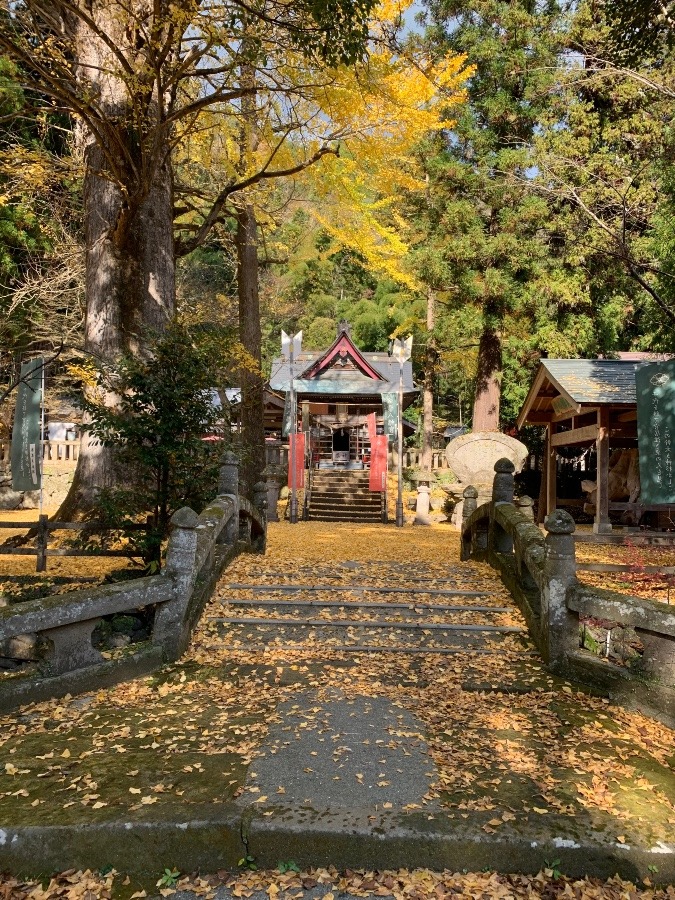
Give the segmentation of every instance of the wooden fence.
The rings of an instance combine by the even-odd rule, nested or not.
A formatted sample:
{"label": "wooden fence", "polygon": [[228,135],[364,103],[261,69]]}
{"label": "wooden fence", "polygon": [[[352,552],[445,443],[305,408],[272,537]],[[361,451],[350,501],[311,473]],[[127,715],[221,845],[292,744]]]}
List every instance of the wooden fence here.
{"label": "wooden fence", "polygon": [[[99,549],[91,550],[72,548],[48,548],[50,532],[61,531],[82,531],[95,528],[97,523],[87,522],[77,523],[58,521],[49,521],[48,516],[43,514],[35,522],[0,521],[0,529],[18,529],[22,530],[31,529],[36,531],[34,544],[30,547],[10,547],[0,544],[0,555],[13,555],[36,556],[36,572],[46,571],[47,563],[47,557],[64,556],[88,556],[129,557],[129,552],[124,550],[115,550]],[[146,523],[130,524],[124,526],[124,531],[147,531],[152,525],[152,521],[149,517]]]}
{"label": "wooden fence", "polygon": [[[70,470],[75,468],[79,454],[80,439],[76,440],[52,440],[43,442],[43,461],[45,465],[56,466],[65,470]],[[10,451],[11,445],[9,441],[2,441],[0,445],[0,467],[10,469]]]}
{"label": "wooden fence", "polygon": [[[45,465],[57,467],[65,471],[74,470],[79,454],[80,439],[76,440],[55,440],[45,441],[43,445],[43,461]],[[266,464],[288,466],[288,445],[280,441],[266,442]],[[414,448],[403,451],[403,468],[421,468],[421,449]],[[444,449],[437,449],[432,451],[432,470],[448,469],[448,465]],[[10,441],[0,442],[0,468],[10,468]],[[390,454],[390,465],[395,468],[397,453],[395,447]]]}

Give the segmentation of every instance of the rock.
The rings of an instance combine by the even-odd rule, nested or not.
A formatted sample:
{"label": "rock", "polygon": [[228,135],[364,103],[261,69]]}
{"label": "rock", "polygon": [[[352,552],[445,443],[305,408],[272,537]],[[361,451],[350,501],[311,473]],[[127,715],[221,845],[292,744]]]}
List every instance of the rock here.
{"label": "rock", "polygon": [[28,661],[38,659],[37,646],[37,634],[25,634],[12,637],[0,643],[0,655],[7,657],[11,659]]}
{"label": "rock", "polygon": [[20,508],[25,509],[35,509],[39,507],[39,491],[27,491],[23,494],[23,498],[21,502]]}
{"label": "rock", "polygon": [[19,508],[23,498],[23,494],[19,492],[14,491],[10,489],[3,489],[0,493],[0,509],[11,510]]}
{"label": "rock", "polygon": [[129,635],[120,633],[117,633],[112,635],[108,642],[109,647],[113,649],[119,649],[127,646],[131,643],[131,639]]}
{"label": "rock", "polygon": [[449,467],[463,485],[492,484],[495,473],[494,468],[496,461],[506,457],[514,464],[516,473],[521,471],[529,453],[527,447],[521,442],[509,436],[496,432],[476,432],[463,435],[453,439],[446,447],[446,456]]}
{"label": "rock", "polygon": [[442,510],[446,501],[446,498],[435,496],[430,496],[430,507],[433,511],[437,511]]}

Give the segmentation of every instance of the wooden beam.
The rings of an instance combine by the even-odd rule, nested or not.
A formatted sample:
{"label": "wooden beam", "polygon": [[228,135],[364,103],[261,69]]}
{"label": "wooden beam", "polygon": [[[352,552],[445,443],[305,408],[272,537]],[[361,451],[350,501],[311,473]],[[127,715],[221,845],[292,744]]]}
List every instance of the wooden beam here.
{"label": "wooden beam", "polygon": [[585,426],[558,433],[552,436],[551,443],[552,447],[562,446],[566,446],[584,442],[591,442],[597,440],[598,430],[598,426],[594,423],[593,425]]}
{"label": "wooden beam", "polygon": [[593,530],[595,534],[604,534],[611,533],[612,527],[609,518],[608,477],[609,471],[609,407],[601,407],[598,412],[597,435],[596,445],[597,449],[597,478],[596,509]]}
{"label": "wooden beam", "polygon": [[622,423],[629,422],[633,422],[637,421],[637,409],[622,413],[621,413],[616,417],[617,421]]}
{"label": "wooden beam", "polygon": [[551,420],[551,415],[550,411],[533,411],[528,414],[526,423],[530,425],[547,425]]}
{"label": "wooden beam", "polygon": [[546,515],[551,514],[556,507],[557,497],[557,456],[554,443],[556,436],[555,432],[556,426],[554,423],[550,423],[547,429],[545,450],[546,456]]}

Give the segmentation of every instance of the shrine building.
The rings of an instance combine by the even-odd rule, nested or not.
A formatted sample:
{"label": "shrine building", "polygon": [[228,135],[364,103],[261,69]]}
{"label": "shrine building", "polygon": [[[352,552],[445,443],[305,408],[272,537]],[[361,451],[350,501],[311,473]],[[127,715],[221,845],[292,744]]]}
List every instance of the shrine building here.
{"label": "shrine building", "polygon": [[[310,468],[338,470],[362,470],[370,466],[371,446],[369,424],[374,422],[377,434],[396,435],[400,370],[398,360],[384,352],[361,352],[353,342],[349,324],[341,321],[336,339],[328,349],[323,351],[302,351],[294,360],[292,374],[288,359],[281,357],[274,360],[269,384],[270,390],[286,398],[284,434],[294,431],[289,399],[292,376],[296,399],[297,430],[305,434],[307,459]],[[415,400],[419,391],[413,380],[411,360],[403,364],[402,390],[404,410]],[[404,421],[404,434],[414,432],[413,427]]]}

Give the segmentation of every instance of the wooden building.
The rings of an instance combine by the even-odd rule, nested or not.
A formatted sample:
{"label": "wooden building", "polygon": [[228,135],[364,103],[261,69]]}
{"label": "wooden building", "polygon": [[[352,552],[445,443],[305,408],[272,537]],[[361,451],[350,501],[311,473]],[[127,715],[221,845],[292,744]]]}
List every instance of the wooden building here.
{"label": "wooden building", "polygon": [[550,512],[557,506],[557,455],[564,448],[584,449],[594,445],[597,452],[597,482],[593,530],[597,533],[611,533],[610,512],[633,512],[640,514],[651,509],[636,502],[611,502],[609,495],[609,473],[610,451],[622,448],[634,448],[637,455],[637,406],[635,376],[636,368],[645,361],[655,361],[655,357],[635,354],[626,359],[550,359],[542,360],[517,420],[518,428],[528,425],[544,426],[546,430],[543,477],[544,515]]}
{"label": "wooden building", "polygon": [[[370,458],[370,446],[367,423],[368,414],[375,413],[378,433],[388,433],[396,419],[400,372],[398,361],[384,352],[363,352],[353,343],[349,323],[341,322],[333,345],[323,351],[303,351],[294,359],[293,383],[297,398],[298,429],[309,434],[312,464],[318,468],[353,470],[367,468]],[[289,360],[277,357],[273,363],[269,386],[276,395],[286,397],[290,391],[291,375]],[[407,408],[415,399],[419,391],[413,381],[411,361],[406,361],[403,367],[403,409]],[[412,427],[404,422],[404,432],[412,433]]]}

